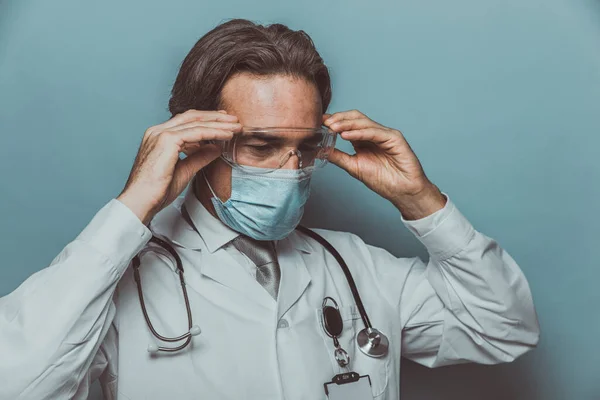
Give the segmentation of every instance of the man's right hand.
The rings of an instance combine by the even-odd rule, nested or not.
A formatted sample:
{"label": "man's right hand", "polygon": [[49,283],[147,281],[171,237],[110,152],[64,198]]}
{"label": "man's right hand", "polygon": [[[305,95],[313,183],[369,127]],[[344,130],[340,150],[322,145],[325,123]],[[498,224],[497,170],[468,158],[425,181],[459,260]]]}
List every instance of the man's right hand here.
{"label": "man's right hand", "polygon": [[[145,133],[125,187],[117,199],[128,207],[147,225],[158,212],[175,200],[198,171],[220,156],[221,151],[217,145],[204,142],[210,140],[231,140],[235,132],[241,131],[242,126],[238,122],[238,118],[223,111],[210,111],[188,110],[161,124],[148,128]],[[187,155],[183,160],[179,158],[180,151]]]}

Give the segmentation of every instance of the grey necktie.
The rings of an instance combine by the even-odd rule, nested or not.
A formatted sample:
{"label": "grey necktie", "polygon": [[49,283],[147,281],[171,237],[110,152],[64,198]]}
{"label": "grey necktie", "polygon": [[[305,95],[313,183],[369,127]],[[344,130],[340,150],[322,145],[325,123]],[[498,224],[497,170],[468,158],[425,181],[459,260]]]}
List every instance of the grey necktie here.
{"label": "grey necktie", "polygon": [[280,268],[277,259],[274,243],[273,241],[259,241],[244,235],[240,235],[231,242],[237,249],[248,257],[257,267],[256,279],[267,291],[276,300],[280,281]]}

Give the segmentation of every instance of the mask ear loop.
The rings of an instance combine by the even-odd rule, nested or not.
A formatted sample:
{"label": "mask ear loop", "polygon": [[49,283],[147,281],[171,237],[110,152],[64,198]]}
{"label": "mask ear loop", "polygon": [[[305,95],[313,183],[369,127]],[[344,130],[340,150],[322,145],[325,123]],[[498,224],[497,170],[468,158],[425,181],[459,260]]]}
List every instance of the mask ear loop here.
{"label": "mask ear loop", "polygon": [[219,197],[217,196],[209,182],[205,173],[204,169],[201,170],[203,171],[201,171],[205,181],[207,184],[214,198],[215,198],[220,201],[221,201]]}

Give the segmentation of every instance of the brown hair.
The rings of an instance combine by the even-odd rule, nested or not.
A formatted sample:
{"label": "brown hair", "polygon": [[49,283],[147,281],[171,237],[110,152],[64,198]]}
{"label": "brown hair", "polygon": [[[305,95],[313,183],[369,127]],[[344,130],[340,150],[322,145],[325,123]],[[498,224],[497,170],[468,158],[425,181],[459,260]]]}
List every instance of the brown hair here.
{"label": "brown hair", "polygon": [[224,108],[220,93],[228,78],[236,73],[247,72],[261,76],[280,74],[303,78],[316,85],[322,99],[322,110],[324,114],[331,100],[331,85],[328,69],[317,51],[311,38],[303,30],[293,31],[283,24],[260,25],[245,19],[233,19],[219,25],[199,39],[184,60],[172,89],[169,104],[169,110],[173,116],[189,109],[208,110],[216,110]]}

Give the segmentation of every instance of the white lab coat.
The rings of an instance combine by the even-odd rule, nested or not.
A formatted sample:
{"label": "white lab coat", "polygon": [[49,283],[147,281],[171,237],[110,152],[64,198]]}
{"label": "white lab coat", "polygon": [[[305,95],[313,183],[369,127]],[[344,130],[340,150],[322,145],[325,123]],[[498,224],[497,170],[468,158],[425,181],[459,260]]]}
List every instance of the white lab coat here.
{"label": "white lab coat", "polygon": [[[390,337],[390,353],[383,359],[366,357],[356,346],[354,338],[363,325],[339,264],[317,242],[296,232],[276,244],[282,276],[277,302],[252,277],[242,255],[227,244],[236,234],[206,212],[190,189],[156,217],[148,229],[126,206],[114,198],[100,210],[84,230],[46,268],[30,277],[15,291],[0,299],[0,400],[29,399],[86,399],[91,381],[100,379],[106,399],[263,399],[312,400],[325,398],[323,384],[342,371],[333,358],[333,343],[320,326],[320,309],[324,296],[332,296],[340,306],[344,327],[339,343],[350,354],[352,371],[370,375],[375,399],[399,399],[400,355],[430,367],[470,361],[487,364],[511,361],[538,344],[539,328],[528,284],[517,264],[495,241],[476,231],[449,199],[443,210],[419,221],[402,221],[429,250],[430,260],[427,265],[418,258],[396,258],[385,250],[367,245],[354,234],[324,230],[315,230],[331,242],[348,263],[373,326]],[[194,321],[203,331],[180,353],[151,356],[147,351],[148,344],[156,342],[143,319],[130,266],[131,258],[146,246],[153,232],[172,241],[182,259]],[[186,332],[187,322],[181,290],[172,262],[159,253],[143,254],[141,272],[146,304],[155,328],[163,335],[176,336]],[[179,211],[184,200],[199,234],[182,217]]]}

